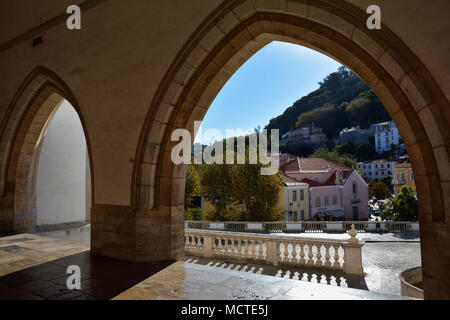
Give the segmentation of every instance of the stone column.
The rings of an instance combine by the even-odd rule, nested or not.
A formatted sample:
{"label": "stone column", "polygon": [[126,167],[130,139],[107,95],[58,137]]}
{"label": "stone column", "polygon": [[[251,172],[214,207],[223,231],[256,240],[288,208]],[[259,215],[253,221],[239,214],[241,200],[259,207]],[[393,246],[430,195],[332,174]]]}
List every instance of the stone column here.
{"label": "stone column", "polygon": [[362,264],[362,247],[365,241],[348,241],[343,245],[344,251],[344,257],[345,265],[344,272],[348,274],[359,275],[364,275]]}
{"label": "stone column", "polygon": [[157,209],[145,210],[147,209],[135,209],[129,206],[105,205],[97,205],[92,206],[91,215],[91,251],[97,254],[128,261],[147,261],[180,260],[184,260],[184,226],[182,222],[182,208],[161,206]]}
{"label": "stone column", "polygon": [[275,266],[279,265],[278,264],[278,257],[279,259],[278,252],[278,242],[272,241],[267,241],[267,253],[266,262]]}
{"label": "stone column", "polygon": [[206,258],[212,258],[213,254],[213,248],[214,240],[214,236],[204,236],[203,239],[204,239],[203,248],[203,256]]}

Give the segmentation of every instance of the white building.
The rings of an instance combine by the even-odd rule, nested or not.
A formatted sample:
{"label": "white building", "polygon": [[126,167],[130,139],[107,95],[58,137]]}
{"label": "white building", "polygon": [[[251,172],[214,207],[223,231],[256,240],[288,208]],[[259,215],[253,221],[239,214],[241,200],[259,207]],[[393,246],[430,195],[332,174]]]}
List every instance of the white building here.
{"label": "white building", "polygon": [[385,151],[391,151],[391,145],[399,145],[401,137],[400,136],[398,130],[393,121],[375,124],[371,126],[375,133],[375,146],[376,152],[381,154]]}
{"label": "white building", "polygon": [[366,178],[371,179],[378,180],[388,176],[393,177],[394,164],[398,162],[391,160],[386,160],[378,160],[362,162],[358,162],[357,166],[363,170]]}

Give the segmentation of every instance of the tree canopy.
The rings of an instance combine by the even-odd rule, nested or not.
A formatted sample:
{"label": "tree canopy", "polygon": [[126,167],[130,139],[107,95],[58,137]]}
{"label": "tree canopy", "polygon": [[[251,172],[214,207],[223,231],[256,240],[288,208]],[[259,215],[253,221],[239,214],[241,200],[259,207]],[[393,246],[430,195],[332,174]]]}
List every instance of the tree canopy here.
{"label": "tree canopy", "polygon": [[396,221],[418,221],[418,207],[417,200],[416,191],[413,187],[403,186],[397,196],[393,199],[392,199],[385,203],[383,213],[382,211],[381,218]]}

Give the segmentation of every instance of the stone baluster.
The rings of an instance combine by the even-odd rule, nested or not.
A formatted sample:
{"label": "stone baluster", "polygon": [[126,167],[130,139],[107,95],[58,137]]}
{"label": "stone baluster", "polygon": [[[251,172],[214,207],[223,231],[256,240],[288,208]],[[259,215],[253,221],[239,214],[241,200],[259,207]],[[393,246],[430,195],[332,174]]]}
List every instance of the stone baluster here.
{"label": "stone baluster", "polygon": [[229,240],[228,237],[225,237],[224,240],[224,252],[227,256],[228,255],[229,247],[229,243],[228,245]]}
{"label": "stone baluster", "polygon": [[322,244],[316,244],[317,251],[316,260],[315,264],[320,267],[322,266],[322,256],[321,252]]}
{"label": "stone baluster", "polygon": [[259,243],[258,252],[258,258],[261,259],[263,258],[263,241],[261,240],[257,243]]}
{"label": "stone baluster", "polygon": [[305,244],[304,243],[300,243],[300,257],[299,264],[303,264],[302,265],[306,264],[305,255],[304,248]]}
{"label": "stone baluster", "polygon": [[223,250],[221,249],[223,248],[222,245],[222,239],[221,237],[217,237],[218,242],[218,246],[217,249],[218,253],[222,253]]}
{"label": "stone baluster", "polygon": [[339,247],[341,246],[337,245],[332,245],[334,249],[334,258],[333,267],[339,269],[341,267],[339,259]]}
{"label": "stone baluster", "polygon": [[244,257],[250,257],[249,250],[249,242],[246,238],[244,241]]}
{"label": "stone baluster", "polygon": [[308,248],[308,258],[307,265],[314,265],[313,254],[313,244],[307,244]]}
{"label": "stone baluster", "polygon": [[284,242],[284,257],[283,262],[289,262],[289,253],[288,248],[289,244],[288,242]]}
{"label": "stone baluster", "polygon": [[331,268],[330,253],[330,244],[326,244],[324,245],[325,247],[325,262],[324,266],[327,268]]}
{"label": "stone baluster", "polygon": [[251,256],[253,258],[257,257],[256,256],[256,240],[252,240],[251,243],[252,241]]}

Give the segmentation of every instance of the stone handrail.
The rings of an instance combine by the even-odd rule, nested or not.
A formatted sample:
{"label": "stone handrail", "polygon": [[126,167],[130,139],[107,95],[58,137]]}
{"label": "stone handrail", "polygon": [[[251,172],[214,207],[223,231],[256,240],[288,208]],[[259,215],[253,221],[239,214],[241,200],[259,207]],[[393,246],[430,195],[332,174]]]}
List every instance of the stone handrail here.
{"label": "stone handrail", "polygon": [[290,265],[341,270],[347,274],[363,275],[361,250],[365,241],[358,241],[354,236],[357,232],[353,228],[354,234],[348,232],[353,236],[348,240],[337,240],[297,238],[291,236],[269,235],[254,233],[231,232],[193,229],[185,229],[185,252],[191,255],[209,258],[230,259],[244,262],[249,261],[274,265]]}
{"label": "stone handrail", "polygon": [[412,231],[419,231],[419,226],[418,222],[379,221],[380,222],[364,221],[284,221],[262,222],[230,221],[185,221],[185,228],[208,230],[213,230],[245,232],[333,232],[344,232],[349,230],[353,223],[359,232],[389,232]]}

